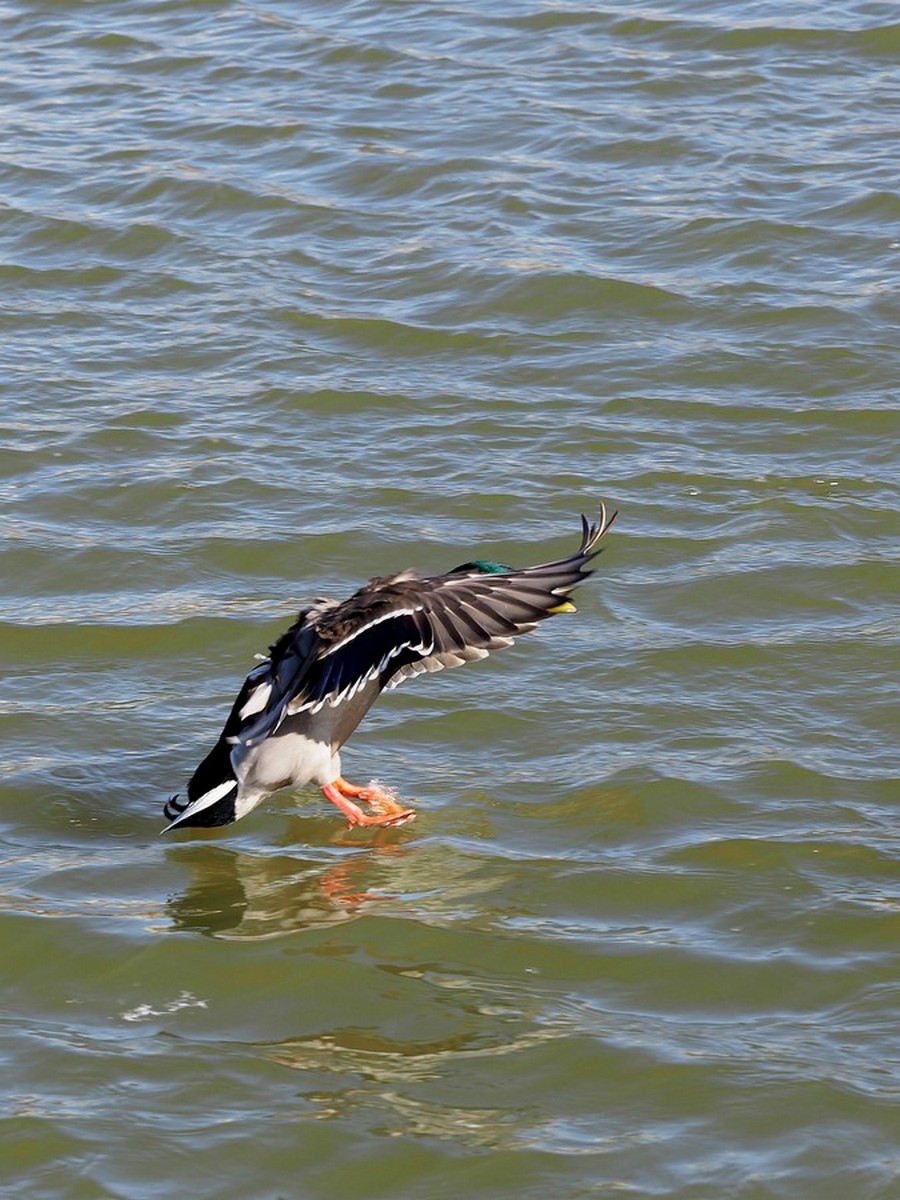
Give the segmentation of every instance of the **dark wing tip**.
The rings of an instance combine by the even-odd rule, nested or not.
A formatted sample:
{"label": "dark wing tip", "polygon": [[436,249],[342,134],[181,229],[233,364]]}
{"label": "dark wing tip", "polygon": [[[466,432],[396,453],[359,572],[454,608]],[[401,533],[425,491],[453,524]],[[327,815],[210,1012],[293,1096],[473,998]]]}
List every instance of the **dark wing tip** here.
{"label": "dark wing tip", "polygon": [[599,505],[598,522],[592,522],[582,513],[582,542],[578,553],[583,556],[590,557],[599,552],[595,547],[608,531],[618,516],[618,510],[614,510],[610,515],[605,504],[602,500]]}

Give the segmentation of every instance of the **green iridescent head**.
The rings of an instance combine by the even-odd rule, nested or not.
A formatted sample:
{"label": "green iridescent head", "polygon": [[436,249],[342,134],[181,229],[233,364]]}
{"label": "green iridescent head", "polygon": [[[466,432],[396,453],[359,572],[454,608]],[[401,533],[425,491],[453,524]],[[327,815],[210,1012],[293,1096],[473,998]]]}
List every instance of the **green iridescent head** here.
{"label": "green iridescent head", "polygon": [[485,560],[473,560],[454,568],[450,573],[463,573],[476,571],[485,574],[489,574],[506,573],[514,569],[509,566],[501,563]]}

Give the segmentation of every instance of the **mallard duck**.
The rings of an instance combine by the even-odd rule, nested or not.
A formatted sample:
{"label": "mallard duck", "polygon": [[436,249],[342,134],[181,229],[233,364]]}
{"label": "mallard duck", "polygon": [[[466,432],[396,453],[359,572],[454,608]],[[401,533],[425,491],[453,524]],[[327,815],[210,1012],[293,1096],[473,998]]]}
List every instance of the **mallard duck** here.
{"label": "mallard duck", "polygon": [[393,688],[409,677],[484,658],[551,615],[575,610],[565,596],[590,573],[585,565],[601,551],[596,547],[615,519],[602,503],[596,524],[582,516],[582,540],[577,552],[558,561],[519,569],[484,560],[469,561],[444,574],[422,578],[414,569],[369,581],[345,602],[318,598],[270,648],[246,678],[217,742],[190,779],[186,797],[173,796],[164,807],[169,829],[187,826],[222,826],[243,818],[273,791],[315,783],[353,826],[397,826],[414,819],[414,811],[401,805],[391,791],[377,785],[355,786],[342,777],[339,751],[384,689]]}

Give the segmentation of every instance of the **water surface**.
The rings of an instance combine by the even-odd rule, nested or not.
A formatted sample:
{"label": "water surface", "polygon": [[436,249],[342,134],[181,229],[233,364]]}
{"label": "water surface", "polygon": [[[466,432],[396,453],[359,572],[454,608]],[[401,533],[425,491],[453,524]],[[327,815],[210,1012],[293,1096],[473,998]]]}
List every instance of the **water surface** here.
{"label": "water surface", "polygon": [[[4,1195],[51,1199],[159,1196],[416,1200],[631,1196],[707,1200],[886,1200],[898,1194],[897,593],[897,14],[884,3],[449,3],[85,4],[69,1],[0,6],[2,381],[2,862]],[[578,608],[483,665],[414,682],[385,698],[351,742],[345,773],[392,783],[420,814],[403,830],[351,835],[317,793],[278,797],[227,831],[159,837],[162,804],[206,753],[245,671],[309,596],[349,594],[364,578],[411,565],[437,572],[475,555],[524,565],[570,551],[599,496],[622,512]]]}

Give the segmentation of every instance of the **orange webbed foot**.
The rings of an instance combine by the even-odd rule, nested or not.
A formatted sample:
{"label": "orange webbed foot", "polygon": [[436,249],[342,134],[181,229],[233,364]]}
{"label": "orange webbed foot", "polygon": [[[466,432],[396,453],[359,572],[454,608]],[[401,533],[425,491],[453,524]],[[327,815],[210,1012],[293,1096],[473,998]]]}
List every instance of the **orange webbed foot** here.
{"label": "orange webbed foot", "polygon": [[[394,792],[373,782],[364,787],[351,784],[339,776],[331,783],[322,788],[324,795],[346,816],[350,826],[369,826],[396,827],[415,819],[415,811],[403,807],[398,801]],[[371,812],[365,813],[353,800],[360,800],[370,808]]]}

